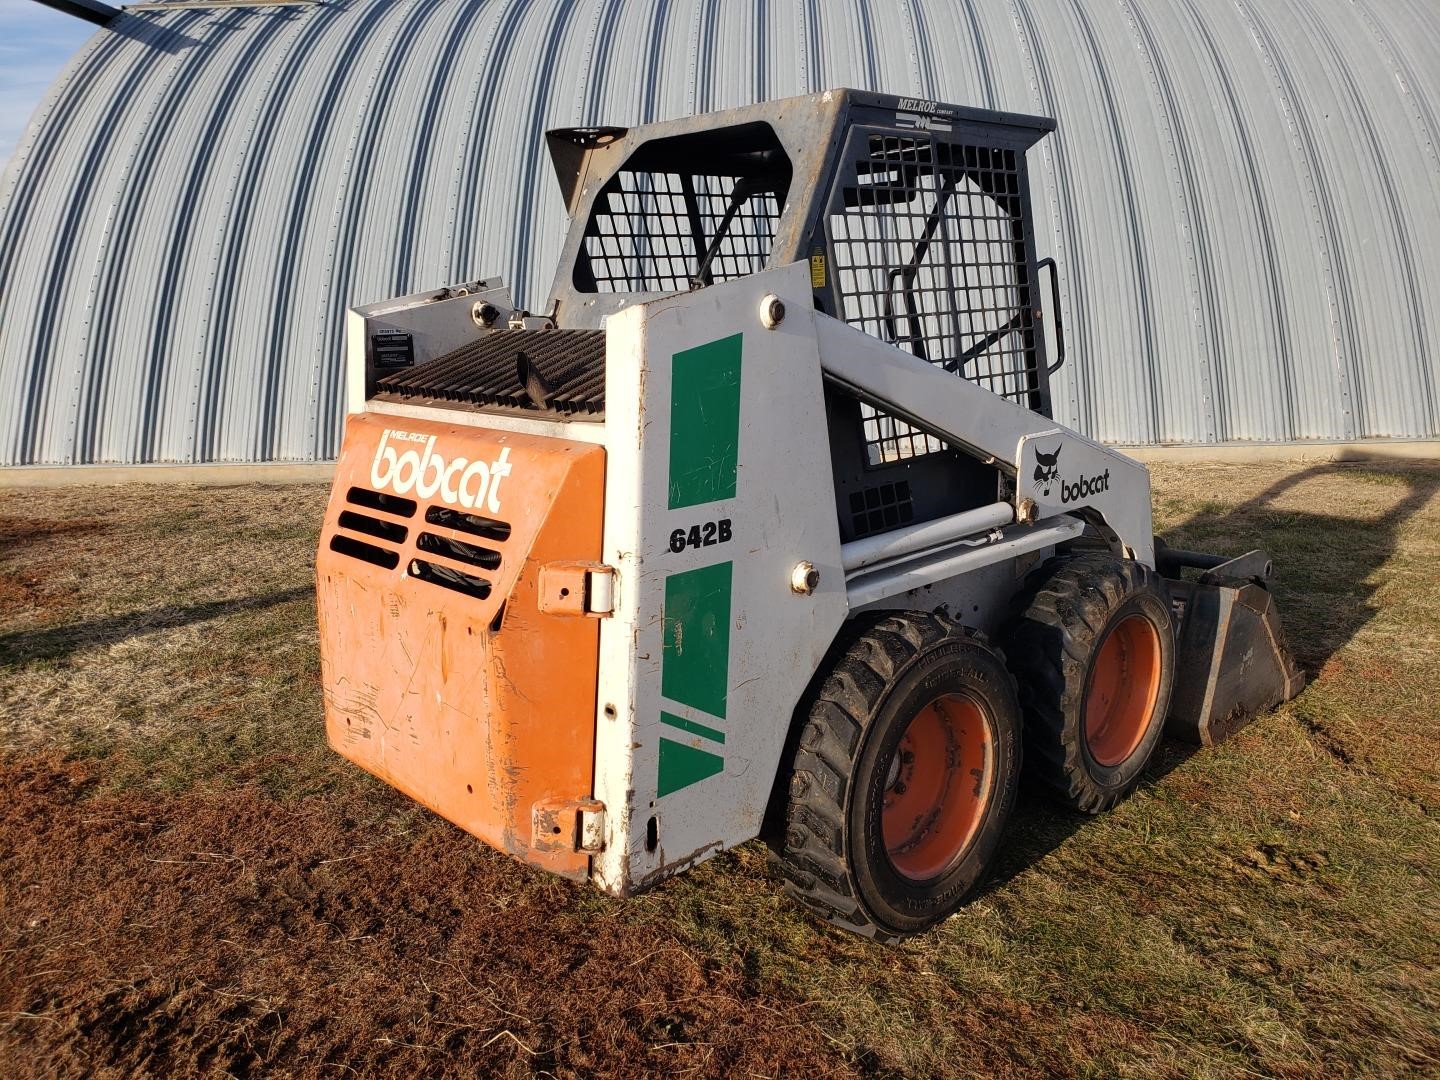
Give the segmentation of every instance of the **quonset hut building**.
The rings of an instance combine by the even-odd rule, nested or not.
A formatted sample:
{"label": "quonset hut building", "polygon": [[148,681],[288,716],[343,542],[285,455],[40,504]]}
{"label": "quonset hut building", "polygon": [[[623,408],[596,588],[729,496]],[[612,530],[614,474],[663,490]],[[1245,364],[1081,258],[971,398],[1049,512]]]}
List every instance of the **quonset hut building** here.
{"label": "quonset hut building", "polygon": [[643,122],[843,85],[1056,117],[1060,128],[1034,152],[1038,250],[1059,260],[1070,358],[1054,385],[1058,418],[1119,445],[1435,439],[1440,429],[1440,131],[1440,11],[1431,0],[655,0],[180,0],[131,6],[96,31],[48,93],[0,181],[0,465],[323,461],[336,455],[343,417],[342,315],[347,306],[482,276],[503,275],[524,305],[541,309],[567,220],[541,137],[548,127]]}

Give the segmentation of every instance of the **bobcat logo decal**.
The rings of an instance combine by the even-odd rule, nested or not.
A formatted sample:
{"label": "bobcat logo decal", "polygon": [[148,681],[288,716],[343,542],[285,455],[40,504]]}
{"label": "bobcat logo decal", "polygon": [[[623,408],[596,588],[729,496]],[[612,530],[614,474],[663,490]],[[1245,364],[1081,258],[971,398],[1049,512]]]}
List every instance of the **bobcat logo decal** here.
{"label": "bobcat logo decal", "polygon": [[1037,464],[1034,474],[1034,482],[1043,485],[1042,492],[1043,496],[1048,497],[1050,493],[1050,485],[1059,479],[1058,460],[1063,444],[1057,444],[1054,450],[1047,454],[1036,448],[1036,458]]}

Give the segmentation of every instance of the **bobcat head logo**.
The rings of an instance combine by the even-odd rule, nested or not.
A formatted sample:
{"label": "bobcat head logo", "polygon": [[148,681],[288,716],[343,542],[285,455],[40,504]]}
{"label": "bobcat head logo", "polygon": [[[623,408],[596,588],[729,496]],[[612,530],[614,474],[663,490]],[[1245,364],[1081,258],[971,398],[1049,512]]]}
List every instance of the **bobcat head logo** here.
{"label": "bobcat head logo", "polygon": [[1040,451],[1037,446],[1036,455],[1037,465],[1034,474],[1034,481],[1042,486],[1042,495],[1048,497],[1050,493],[1050,486],[1059,479],[1058,460],[1063,444],[1057,444],[1054,450],[1048,454]]}

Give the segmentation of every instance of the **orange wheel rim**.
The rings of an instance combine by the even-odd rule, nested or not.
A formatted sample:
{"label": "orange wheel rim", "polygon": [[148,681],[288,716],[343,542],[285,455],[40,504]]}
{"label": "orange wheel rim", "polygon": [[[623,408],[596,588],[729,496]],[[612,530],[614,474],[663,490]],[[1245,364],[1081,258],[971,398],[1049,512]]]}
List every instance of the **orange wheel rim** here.
{"label": "orange wheel rim", "polygon": [[1146,617],[1137,614],[1128,616],[1111,629],[1104,639],[1094,661],[1084,708],[1084,727],[1086,742],[1091,758],[1106,767],[1118,765],[1132,755],[1149,729],[1159,692],[1161,679],[1161,644],[1158,630]]}
{"label": "orange wheel rim", "polygon": [[932,880],[952,868],[966,852],[980,826],[994,786],[994,737],[986,711],[971,696],[949,693],[932,701],[911,719],[892,759],[883,800],[881,831],[890,862],[898,875],[914,881]]}

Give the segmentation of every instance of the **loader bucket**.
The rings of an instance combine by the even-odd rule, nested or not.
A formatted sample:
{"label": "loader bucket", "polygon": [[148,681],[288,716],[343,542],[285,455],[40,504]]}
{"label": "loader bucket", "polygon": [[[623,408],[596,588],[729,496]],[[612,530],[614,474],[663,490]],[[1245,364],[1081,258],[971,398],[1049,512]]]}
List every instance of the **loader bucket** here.
{"label": "loader bucket", "polygon": [[[1258,716],[1293,698],[1303,687],[1305,681],[1286,645],[1275,602],[1266,585],[1271,561],[1259,550],[1232,560],[1158,547],[1157,560],[1168,582],[1180,626],[1175,679],[1166,731],[1169,736],[1208,747],[1224,740]],[[1178,574],[1185,565],[1205,569],[1197,581],[1182,580]]]}

